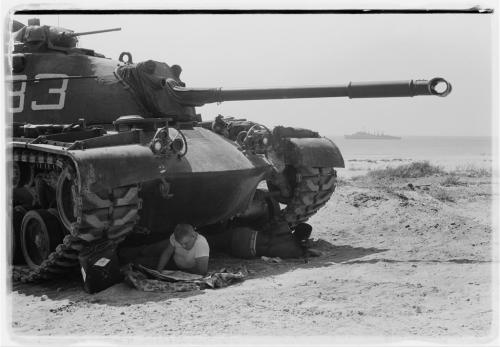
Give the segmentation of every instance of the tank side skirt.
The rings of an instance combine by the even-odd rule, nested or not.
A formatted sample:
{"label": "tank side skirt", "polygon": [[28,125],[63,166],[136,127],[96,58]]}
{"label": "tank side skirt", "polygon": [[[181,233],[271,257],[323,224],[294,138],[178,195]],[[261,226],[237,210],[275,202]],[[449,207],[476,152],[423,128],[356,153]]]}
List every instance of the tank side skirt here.
{"label": "tank side skirt", "polygon": [[32,282],[59,276],[75,269],[78,265],[78,255],[81,250],[90,243],[102,239],[110,239],[117,243],[123,241],[128,233],[133,229],[138,219],[138,214],[143,201],[138,197],[139,191],[139,185],[132,185],[110,189],[105,194],[101,192],[83,191],[81,187],[81,178],[76,164],[68,153],[63,150],[56,154],[51,151],[32,150],[28,148],[14,144],[13,161],[28,163],[61,173],[72,170],[75,189],[77,196],[73,198],[75,203],[74,210],[77,216],[70,225],[62,223],[69,232],[63,240],[41,265],[35,269],[14,268],[14,278],[26,282]]}

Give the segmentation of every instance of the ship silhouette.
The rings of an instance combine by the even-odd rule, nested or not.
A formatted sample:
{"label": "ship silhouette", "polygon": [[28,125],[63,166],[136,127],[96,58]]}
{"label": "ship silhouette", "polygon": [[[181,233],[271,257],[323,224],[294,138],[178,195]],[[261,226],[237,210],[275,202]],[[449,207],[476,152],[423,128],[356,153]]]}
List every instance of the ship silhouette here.
{"label": "ship silhouette", "polygon": [[383,133],[372,133],[364,131],[360,131],[350,135],[344,135],[345,139],[363,140],[368,139],[394,140],[399,140],[402,138],[395,136],[387,135]]}

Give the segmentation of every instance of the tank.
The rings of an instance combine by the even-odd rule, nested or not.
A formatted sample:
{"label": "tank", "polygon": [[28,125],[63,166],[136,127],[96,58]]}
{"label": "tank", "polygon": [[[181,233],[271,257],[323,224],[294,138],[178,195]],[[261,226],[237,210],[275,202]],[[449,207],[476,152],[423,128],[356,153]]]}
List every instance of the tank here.
{"label": "tank", "polygon": [[280,126],[271,129],[250,120],[219,116],[205,122],[195,108],[208,103],[291,98],[322,98],[327,97],[370,98],[429,96],[447,96],[452,86],[443,79],[356,83],[315,87],[248,89],[200,89],[188,87],[181,80],[182,67],[152,60],[134,63],[129,52],[122,53],[117,62],[89,49],[79,48],[77,44],[79,35],[100,34],[117,29],[78,33],[67,29],[41,25],[35,18],[26,26],[16,21],[13,26],[14,48],[10,56],[11,75],[8,79],[8,116],[12,116],[10,149],[13,153],[9,163],[12,182],[12,260],[25,263],[30,267],[20,278],[24,281],[35,281],[63,275],[78,268],[78,255],[91,245],[104,240],[120,244],[132,244],[168,237],[177,222],[189,223],[201,230],[227,229],[236,225],[260,229],[275,222],[287,222],[291,230],[306,221],[328,202],[336,188],[336,168],[344,168],[344,160],[337,146],[314,130]]}

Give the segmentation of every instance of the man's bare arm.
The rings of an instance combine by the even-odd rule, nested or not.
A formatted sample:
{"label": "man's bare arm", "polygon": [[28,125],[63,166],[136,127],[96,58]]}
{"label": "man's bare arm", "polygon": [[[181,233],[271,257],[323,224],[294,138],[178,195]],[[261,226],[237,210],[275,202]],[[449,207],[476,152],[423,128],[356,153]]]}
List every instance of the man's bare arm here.
{"label": "man's bare arm", "polygon": [[208,256],[204,257],[195,258],[195,266],[194,266],[188,270],[187,271],[191,273],[202,275],[206,275],[208,271],[208,265],[209,257]]}
{"label": "man's bare arm", "polygon": [[170,259],[173,254],[174,250],[173,246],[169,243],[167,247],[162,253],[159,260],[157,268],[157,271],[162,271]]}

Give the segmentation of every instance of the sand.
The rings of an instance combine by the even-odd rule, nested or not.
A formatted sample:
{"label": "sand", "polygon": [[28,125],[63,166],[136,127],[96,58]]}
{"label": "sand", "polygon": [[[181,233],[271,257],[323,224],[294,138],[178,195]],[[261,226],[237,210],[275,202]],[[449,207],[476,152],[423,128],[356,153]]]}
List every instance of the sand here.
{"label": "sand", "polygon": [[[78,342],[78,335],[125,336],[255,335],[260,337],[285,335],[372,336],[420,339],[458,338],[487,339],[493,334],[492,325],[496,304],[491,294],[497,289],[497,279],[491,277],[495,263],[492,258],[492,200],[497,198],[491,190],[498,185],[488,177],[480,178],[461,177],[457,185],[443,186],[443,175],[417,179],[403,179],[387,182],[367,179],[342,180],[330,202],[312,218],[314,245],[324,254],[305,263],[301,258],[272,265],[260,259],[242,260],[213,254],[209,270],[245,264],[251,273],[246,281],[226,288],[174,294],[144,293],[121,283],[92,296],[82,291],[78,278],[46,284],[28,284],[14,283],[8,298],[12,301],[12,338],[35,335],[69,337]],[[412,191],[408,183],[417,186]]]}

